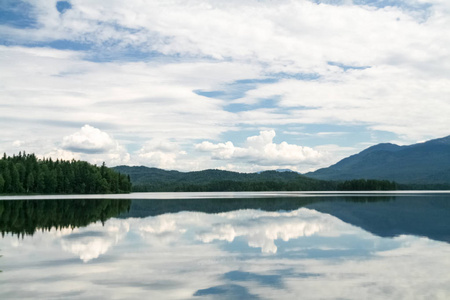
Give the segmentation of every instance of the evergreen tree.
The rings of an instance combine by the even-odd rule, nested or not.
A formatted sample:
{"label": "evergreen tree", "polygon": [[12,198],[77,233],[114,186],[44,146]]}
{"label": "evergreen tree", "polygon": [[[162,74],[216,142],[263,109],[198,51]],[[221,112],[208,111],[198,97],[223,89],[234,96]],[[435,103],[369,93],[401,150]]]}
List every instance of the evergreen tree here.
{"label": "evergreen tree", "polygon": [[3,192],[5,181],[2,174],[0,174],[0,193],[4,193]]}
{"label": "evergreen tree", "polygon": [[4,154],[2,159],[0,159],[0,193],[41,193],[52,194],[56,193],[60,194],[75,193],[108,193],[131,192],[131,187],[130,177],[119,174],[107,167],[104,162],[101,167],[81,161],[69,161],[46,159],[37,159],[34,154],[28,154],[21,152],[16,156],[9,157]]}
{"label": "evergreen tree", "polygon": [[34,188],[35,182],[34,176],[32,172],[30,172],[27,177],[26,184],[26,191],[27,193],[32,192]]}

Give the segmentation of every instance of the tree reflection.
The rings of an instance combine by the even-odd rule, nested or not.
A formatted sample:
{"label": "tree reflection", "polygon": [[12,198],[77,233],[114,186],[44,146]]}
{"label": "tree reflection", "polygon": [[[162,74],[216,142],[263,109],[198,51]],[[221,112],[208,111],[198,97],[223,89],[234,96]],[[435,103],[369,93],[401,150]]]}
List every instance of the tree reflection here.
{"label": "tree reflection", "polygon": [[54,229],[83,227],[97,221],[105,221],[122,213],[129,211],[132,200],[106,199],[72,199],[70,200],[22,200],[0,201],[0,230],[3,236],[8,233],[16,234],[17,236],[32,235],[38,230],[48,230]]}
{"label": "tree reflection", "polygon": [[337,196],[332,197],[321,196],[305,197],[283,197],[261,198],[242,198],[198,199],[166,199],[160,200],[134,199],[132,203],[130,211],[121,215],[120,217],[141,217],[154,216],[169,213],[174,213],[182,211],[192,211],[210,213],[216,213],[227,212],[242,209],[260,209],[264,211],[288,211],[295,210],[313,203],[328,201],[343,201],[364,203],[369,202],[382,202],[391,201],[396,198],[392,196]]}

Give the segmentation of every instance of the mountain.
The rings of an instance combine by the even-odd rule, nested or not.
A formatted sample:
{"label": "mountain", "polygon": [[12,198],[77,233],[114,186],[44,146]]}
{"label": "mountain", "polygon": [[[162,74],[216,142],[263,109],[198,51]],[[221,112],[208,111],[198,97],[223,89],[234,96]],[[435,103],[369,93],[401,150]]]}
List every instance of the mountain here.
{"label": "mountain", "polygon": [[367,179],[390,180],[406,184],[450,184],[450,136],[432,140],[426,142],[405,146],[400,146],[388,143],[379,144],[371,147],[357,154],[344,159],[329,167],[305,174],[304,175],[312,178],[326,180],[343,180],[358,179],[362,178]]}
{"label": "mountain", "polygon": [[119,166],[112,168],[119,173],[129,175],[133,186],[133,191],[140,192],[200,191],[248,191],[299,190],[335,190],[334,184],[329,182],[306,177],[295,172],[265,171],[258,173],[242,173],[219,170],[208,170],[189,172],[170,171],[142,166]]}
{"label": "mountain", "polygon": [[145,184],[149,182],[171,182],[186,183],[201,184],[213,181],[222,180],[247,181],[265,181],[269,180],[284,181],[288,181],[302,177],[304,177],[294,172],[265,171],[258,173],[243,173],[228,171],[213,169],[189,172],[171,171],[155,168],[151,168],[143,166],[119,166],[113,168],[118,172],[129,175],[132,183],[137,185],[141,184]]}

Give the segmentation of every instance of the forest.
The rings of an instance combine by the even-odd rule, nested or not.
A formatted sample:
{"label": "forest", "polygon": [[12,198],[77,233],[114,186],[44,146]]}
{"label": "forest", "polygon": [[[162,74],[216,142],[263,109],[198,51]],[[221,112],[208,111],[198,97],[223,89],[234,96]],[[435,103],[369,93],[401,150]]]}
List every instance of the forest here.
{"label": "forest", "polygon": [[375,190],[373,191],[380,190],[396,190],[400,188],[397,183],[393,181],[383,180],[379,180],[353,179],[355,180],[350,180],[339,182],[337,186],[337,190],[342,191],[370,191]]}
{"label": "forest", "polygon": [[77,161],[53,160],[50,158],[39,159],[33,154],[20,153],[11,157],[4,154],[0,161],[0,194],[71,194],[126,193],[131,192],[131,184],[129,176],[119,173],[112,169],[106,167],[104,163],[99,167],[83,161]]}

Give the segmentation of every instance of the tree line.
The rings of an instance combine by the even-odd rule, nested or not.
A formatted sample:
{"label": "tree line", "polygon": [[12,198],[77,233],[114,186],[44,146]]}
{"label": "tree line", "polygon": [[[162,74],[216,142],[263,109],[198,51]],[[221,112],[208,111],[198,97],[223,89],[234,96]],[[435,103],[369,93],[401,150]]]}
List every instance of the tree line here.
{"label": "tree line", "polygon": [[395,181],[381,180],[377,180],[355,179],[353,180],[349,180],[338,183],[337,188],[338,191],[367,191],[388,190],[395,190],[399,189],[398,185]]}
{"label": "tree line", "polygon": [[11,157],[4,154],[0,161],[0,193],[5,194],[87,194],[110,193],[126,193],[131,191],[131,182],[129,176],[117,172],[112,169],[106,167],[105,162],[99,167],[86,162],[73,160],[69,161],[61,160],[53,160],[50,158],[39,159],[33,154],[20,153]]}
{"label": "tree line", "polygon": [[200,184],[181,182],[183,183],[171,182],[150,182],[146,184],[139,184],[133,185],[133,192],[213,192],[236,191],[357,191],[398,190],[398,185],[394,182],[383,180],[367,180],[363,179],[343,181],[326,181],[300,178],[296,180],[286,181],[269,180],[265,181],[249,181],[217,180]]}

